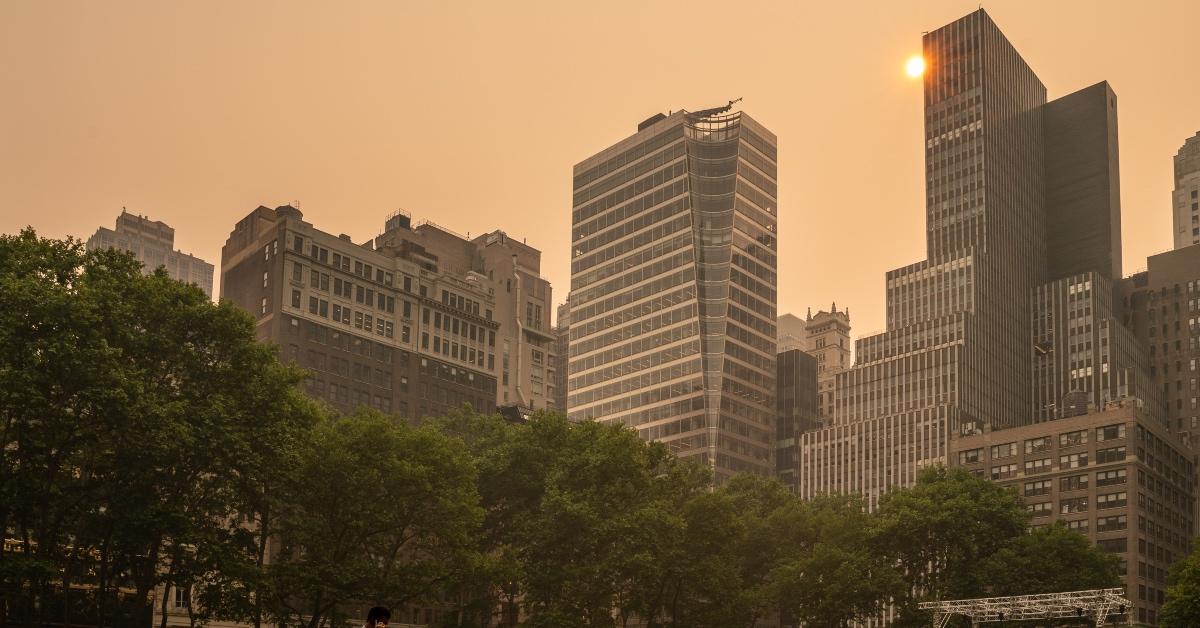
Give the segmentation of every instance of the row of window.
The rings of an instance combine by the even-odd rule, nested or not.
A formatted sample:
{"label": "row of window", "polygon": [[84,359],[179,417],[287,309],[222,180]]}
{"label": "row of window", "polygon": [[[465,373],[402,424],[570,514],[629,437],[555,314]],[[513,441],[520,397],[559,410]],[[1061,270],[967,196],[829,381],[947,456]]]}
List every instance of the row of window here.
{"label": "row of window", "polygon": [[[1126,427],[1123,423],[1095,428],[1095,434],[1096,442],[1103,442],[1124,439],[1126,434]],[[1089,430],[1085,429],[1058,434],[1058,443],[1060,449],[1088,444]],[[1052,447],[1052,436],[1046,436],[1024,440],[1024,454],[1030,454],[1047,451]],[[991,460],[998,460],[1018,455],[1017,441],[990,446]],[[974,464],[982,461],[983,448],[978,448],[959,452],[959,464]]]}
{"label": "row of window", "polygon": [[[1117,508],[1122,508],[1128,505],[1127,492],[1117,492],[1115,493],[1104,494],[1096,496],[1096,509],[1101,510]],[[1059,514],[1070,514],[1087,512],[1089,508],[1089,498],[1084,496],[1061,499],[1058,503],[1059,507]],[[1053,502],[1040,502],[1025,505],[1027,509],[1035,518],[1052,514],[1054,509]]]}
{"label": "row of window", "polygon": [[[395,334],[394,323],[380,316],[379,317],[335,303],[331,305],[329,301],[315,296],[310,296],[308,300],[308,313],[325,318],[348,326],[353,324],[354,328],[388,338],[393,338]],[[292,307],[299,309],[301,307],[302,295],[299,290],[293,290],[291,300]],[[403,342],[409,342],[411,330],[409,326],[403,325],[401,329],[401,338]]]}
{"label": "row of window", "polygon": [[[1123,469],[1116,469],[1107,471],[1097,472],[1095,484],[1097,487],[1124,484],[1127,480],[1127,471]],[[1089,486],[1089,474],[1077,475],[1059,478],[1059,491],[1064,492],[1080,490],[1086,490]],[[1027,497],[1049,494],[1053,485],[1053,481],[1048,479],[1025,482],[1023,494]],[[1004,477],[997,477],[995,466],[992,475],[993,480],[1002,479]],[[1005,465],[1010,468],[1015,465]]]}

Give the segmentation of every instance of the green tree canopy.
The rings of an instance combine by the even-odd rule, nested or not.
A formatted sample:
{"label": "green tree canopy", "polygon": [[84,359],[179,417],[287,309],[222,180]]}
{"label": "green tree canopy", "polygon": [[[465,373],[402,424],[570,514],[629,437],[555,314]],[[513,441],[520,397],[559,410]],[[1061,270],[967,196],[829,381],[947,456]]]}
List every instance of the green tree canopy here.
{"label": "green tree canopy", "polygon": [[251,317],[229,304],[214,305],[199,288],[171,280],[161,270],[147,276],[130,254],[109,250],[85,252],[79,242],[41,239],[28,229],[17,236],[0,236],[0,471],[0,525],[22,543],[18,552],[0,552],[0,572],[6,592],[19,591],[16,607],[77,582],[89,585],[99,600],[96,610],[102,622],[118,588],[133,589],[132,608],[142,608],[157,585],[192,576],[203,567],[199,555],[225,545],[235,517],[234,483],[256,463],[252,456],[265,436],[304,430],[309,417],[289,411],[300,372],[279,364],[272,348],[256,342]]}
{"label": "green tree canopy", "polygon": [[1169,583],[1166,602],[1159,613],[1159,625],[1165,628],[1188,628],[1200,626],[1200,543],[1193,543],[1194,547],[1191,553],[1171,566],[1169,576]]}
{"label": "green tree canopy", "polygon": [[929,599],[957,599],[978,596],[983,589],[983,575],[978,567],[984,560],[1026,531],[1029,516],[1016,492],[974,476],[963,470],[938,466],[922,470],[914,486],[891,490],[882,497],[876,514],[874,538],[876,550],[894,562],[910,587],[897,598],[902,625],[918,625],[929,622],[927,614],[916,609],[917,591]]}
{"label": "green tree canopy", "polygon": [[291,625],[321,626],[323,622],[344,620],[348,604],[385,604],[393,606],[439,599],[452,584],[457,564],[471,559],[482,514],[476,489],[476,474],[463,443],[429,427],[413,428],[402,420],[364,410],[356,415],[324,421],[315,426],[308,445],[302,450],[294,474],[283,486],[276,526],[279,551],[268,571],[274,594],[273,618]]}
{"label": "green tree canopy", "polygon": [[1097,548],[1087,537],[1066,527],[1065,523],[1059,521],[1052,525],[1044,526],[1012,539],[982,562],[979,568],[983,589],[987,595],[1002,596],[1084,590],[1123,586],[1118,573],[1119,558]]}

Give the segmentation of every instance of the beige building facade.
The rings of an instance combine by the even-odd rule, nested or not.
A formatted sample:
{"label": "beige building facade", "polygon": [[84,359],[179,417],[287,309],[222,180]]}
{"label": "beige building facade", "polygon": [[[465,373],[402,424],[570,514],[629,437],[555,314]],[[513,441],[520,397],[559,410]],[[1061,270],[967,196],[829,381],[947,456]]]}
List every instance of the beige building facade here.
{"label": "beige building facade", "polygon": [[213,265],[193,255],[174,249],[174,229],[163,222],[152,220],[144,216],[123,211],[118,217],[114,229],[101,227],[86,241],[85,248],[90,251],[100,248],[112,248],[132,252],[138,261],[143,262],[145,273],[150,273],[160,267],[164,268],[171,278],[198,286],[211,298],[213,294]]}
{"label": "beige building facade", "polygon": [[496,332],[495,365],[486,365],[497,377],[497,406],[511,408],[523,413],[555,407],[556,388],[553,355],[555,338],[551,324],[552,291],[549,281],[540,275],[541,251],[498,230],[470,238],[428,221],[414,224],[406,214],[394,214],[386,223],[384,233],[375,239],[376,248],[389,254],[435,268],[442,273],[461,278],[489,295],[494,303],[492,316],[499,326]]}
{"label": "beige building facade", "polygon": [[806,351],[815,357],[817,365],[817,391],[818,415],[822,423],[830,422],[834,414],[836,383],[836,375],[852,366],[851,356],[850,317],[848,310],[839,311],[834,302],[829,311],[820,310],[817,314],[808,313],[805,323]]}

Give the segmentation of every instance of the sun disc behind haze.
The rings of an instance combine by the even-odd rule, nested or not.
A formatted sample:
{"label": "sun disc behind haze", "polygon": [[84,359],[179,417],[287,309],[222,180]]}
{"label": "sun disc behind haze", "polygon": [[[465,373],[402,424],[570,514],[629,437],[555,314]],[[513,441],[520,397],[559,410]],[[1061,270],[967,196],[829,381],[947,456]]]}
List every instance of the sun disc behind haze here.
{"label": "sun disc behind haze", "polygon": [[925,70],[925,62],[922,56],[913,56],[908,59],[905,66],[905,70],[908,76],[915,78],[922,76]]}

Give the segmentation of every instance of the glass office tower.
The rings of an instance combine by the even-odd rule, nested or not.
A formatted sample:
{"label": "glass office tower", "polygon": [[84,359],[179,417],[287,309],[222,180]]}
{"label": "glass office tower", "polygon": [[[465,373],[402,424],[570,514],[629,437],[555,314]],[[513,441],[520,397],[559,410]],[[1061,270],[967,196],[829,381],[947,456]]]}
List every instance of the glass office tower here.
{"label": "glass office tower", "polygon": [[680,456],[696,456],[713,467],[719,482],[738,472],[772,474],[775,423],[776,213],[776,136],[748,116],[727,106],[698,112],[659,114],[640,124],[637,133],[575,166],[574,176],[568,402],[570,418],[620,422],[638,429],[644,438],[663,441]]}

